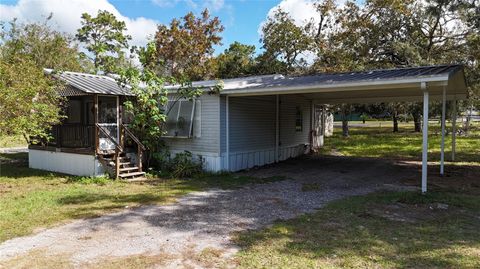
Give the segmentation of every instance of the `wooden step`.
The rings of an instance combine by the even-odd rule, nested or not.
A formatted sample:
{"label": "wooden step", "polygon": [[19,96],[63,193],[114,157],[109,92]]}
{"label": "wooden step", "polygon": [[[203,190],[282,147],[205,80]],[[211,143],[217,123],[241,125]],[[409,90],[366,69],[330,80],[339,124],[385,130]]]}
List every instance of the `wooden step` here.
{"label": "wooden step", "polygon": [[121,172],[128,171],[126,172],[130,171],[137,170],[140,168],[136,167],[127,167],[123,168],[120,168],[119,171]]}
{"label": "wooden step", "polygon": [[145,174],[145,172],[135,172],[131,173],[123,173],[118,176],[123,179],[128,178],[132,178],[143,177]]}
{"label": "wooden step", "polygon": [[119,164],[121,167],[127,165],[132,165],[132,163],[128,162],[119,162]]}

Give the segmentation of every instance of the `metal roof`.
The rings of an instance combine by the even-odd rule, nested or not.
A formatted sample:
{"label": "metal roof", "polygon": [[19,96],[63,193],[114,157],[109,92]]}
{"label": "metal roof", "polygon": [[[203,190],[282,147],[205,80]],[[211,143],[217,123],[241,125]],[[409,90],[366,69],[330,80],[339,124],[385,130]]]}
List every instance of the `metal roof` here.
{"label": "metal roof", "polygon": [[67,84],[67,85],[86,93],[91,94],[121,95],[134,96],[128,87],[123,87],[119,86],[116,80],[108,76],[85,74],[87,73],[81,73],[64,71],[62,72],[54,73],[52,69],[44,69],[45,73],[52,74],[55,78],[59,79]]}
{"label": "metal roof", "polygon": [[[297,87],[315,85],[321,84],[328,85],[364,82],[370,82],[386,80],[399,80],[411,78],[427,78],[448,76],[462,69],[462,65],[441,65],[437,66],[427,66],[406,68],[390,69],[376,70],[356,72],[334,73],[324,73],[315,75],[291,77],[279,75],[275,75],[259,77],[248,77],[241,79],[229,79],[223,80],[224,84],[224,89],[227,93],[230,90],[264,88],[285,87]],[[214,81],[208,81],[212,84],[207,86],[215,85]],[[196,84],[199,85],[205,84],[205,82]]]}
{"label": "metal roof", "polygon": [[[459,97],[466,96],[466,86],[462,65],[438,65],[436,66],[427,66],[391,69],[385,69],[357,72],[333,73],[327,73],[305,76],[292,76],[274,75],[254,76],[232,79],[201,81],[192,82],[192,87],[210,89],[219,83],[223,83],[223,89],[219,94],[226,95],[243,95],[292,94],[296,93],[303,94],[308,93],[325,94],[329,91],[337,97],[347,97],[347,95],[334,92],[350,89],[369,89],[374,94],[373,90],[383,89],[389,93],[382,93],[384,97],[411,95],[404,87],[419,87],[419,83],[428,82],[432,94],[438,94],[443,86],[448,85],[448,93]],[[63,81],[68,85],[89,94],[133,95],[128,87],[120,87],[114,78],[107,76],[70,72],[53,73],[51,69],[45,69],[46,73],[52,74]],[[169,85],[165,87],[173,93],[181,86],[178,85]],[[318,98],[326,97],[318,94]],[[367,94],[361,92],[362,96]],[[327,98],[332,99],[332,95]]]}

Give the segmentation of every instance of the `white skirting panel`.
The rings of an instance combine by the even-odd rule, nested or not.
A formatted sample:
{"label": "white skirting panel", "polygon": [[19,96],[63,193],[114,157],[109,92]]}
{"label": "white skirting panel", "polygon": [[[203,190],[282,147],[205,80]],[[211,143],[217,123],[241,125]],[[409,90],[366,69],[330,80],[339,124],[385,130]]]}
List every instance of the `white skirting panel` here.
{"label": "white skirting panel", "polygon": [[91,155],[78,154],[40,150],[29,149],[29,167],[31,168],[68,174],[82,176],[99,176],[104,174],[105,172],[102,166],[98,161],[95,156]]}
{"label": "white skirting panel", "polygon": [[300,156],[309,152],[309,145],[305,144],[299,144],[301,145],[296,145],[285,147],[280,147],[279,152],[279,160],[281,161]]}
{"label": "white skirting panel", "polygon": [[[261,166],[274,163],[275,161],[275,148],[259,150],[254,151],[242,152],[230,152],[230,171],[237,171],[252,168],[257,166]],[[281,147],[279,149],[279,160],[281,161],[300,156],[304,154],[308,153],[309,149],[308,145],[304,144],[296,145]],[[227,159],[225,155],[224,155],[221,162],[223,170],[227,170]]]}
{"label": "white skirting panel", "polygon": [[[253,151],[239,152],[230,152],[230,169],[228,169],[226,155],[218,156],[214,153],[206,153],[192,152],[193,158],[199,160],[201,157],[203,161],[203,169],[210,172],[217,172],[230,170],[231,172],[242,170],[274,163],[275,161],[275,148],[267,149]],[[281,161],[300,156],[309,152],[309,146],[306,144],[300,144],[298,145],[294,145],[282,147],[279,148],[279,160]],[[176,154],[184,151],[171,150],[172,157]]]}

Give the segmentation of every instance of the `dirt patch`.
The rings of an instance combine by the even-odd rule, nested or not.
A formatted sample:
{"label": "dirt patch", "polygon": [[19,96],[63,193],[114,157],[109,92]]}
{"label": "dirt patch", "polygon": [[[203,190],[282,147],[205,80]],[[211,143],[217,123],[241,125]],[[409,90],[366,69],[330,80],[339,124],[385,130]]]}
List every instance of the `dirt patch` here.
{"label": "dirt patch", "polygon": [[[428,187],[432,190],[443,190],[463,192],[463,193],[480,195],[480,166],[476,165],[470,165],[467,164],[463,165],[447,165],[445,168],[445,176],[439,176],[439,165],[429,165],[428,174]],[[419,180],[415,177],[406,177],[401,182],[406,185],[411,186],[419,186]],[[414,167],[417,165],[419,172],[421,167],[419,162],[410,162],[410,167]]]}
{"label": "dirt patch", "polygon": [[11,192],[13,189],[12,185],[6,184],[0,184],[0,194],[3,194]]}
{"label": "dirt patch", "polygon": [[381,217],[392,221],[405,222],[410,223],[414,223],[426,221],[431,220],[449,215],[456,209],[446,204],[437,203],[427,204],[410,204],[400,203],[396,203],[379,206],[370,207],[364,212],[358,215],[361,217],[366,218],[373,216]]}
{"label": "dirt patch", "polygon": [[303,184],[302,185],[302,191],[317,191],[321,189],[321,184],[317,183],[305,183]]}

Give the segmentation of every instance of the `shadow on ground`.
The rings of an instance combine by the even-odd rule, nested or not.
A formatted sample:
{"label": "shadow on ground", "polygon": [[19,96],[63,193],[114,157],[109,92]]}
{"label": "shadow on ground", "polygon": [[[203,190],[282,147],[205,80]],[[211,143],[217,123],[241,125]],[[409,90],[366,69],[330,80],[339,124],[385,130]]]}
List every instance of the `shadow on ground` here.
{"label": "shadow on ground", "polygon": [[[311,257],[324,257],[330,255],[356,256],[371,253],[375,257],[388,261],[394,253],[405,251],[422,255],[431,240],[435,250],[441,251],[444,246],[453,246],[464,242],[464,246],[471,246],[476,240],[469,240],[467,236],[479,236],[468,232],[472,228],[471,219],[462,215],[453,215],[454,219],[438,217],[447,228],[443,228],[426,220],[417,220],[418,227],[388,219],[384,216],[370,213],[375,207],[369,208],[369,202],[362,195],[385,189],[402,190],[408,185],[417,191],[420,184],[420,166],[418,162],[369,158],[359,158],[328,156],[306,156],[277,164],[236,174],[240,177],[288,179],[261,184],[247,184],[243,188],[227,189],[216,188],[190,194],[178,199],[176,203],[163,206],[152,205],[131,209],[121,212],[78,221],[28,237],[10,240],[0,246],[0,259],[13,256],[36,248],[47,247],[51,253],[73,252],[72,260],[79,262],[102,258],[108,255],[119,256],[135,255],[141,253],[156,253],[161,249],[167,252],[177,252],[186,246],[194,246],[200,248],[211,247],[228,251],[237,247],[229,238],[232,233],[261,228],[276,221],[294,218],[306,213],[312,213],[332,201],[353,196],[348,202],[330,207],[315,214],[315,225],[313,230],[309,219],[305,216],[285,224],[289,232],[285,234],[274,230],[247,236],[242,245],[246,252],[253,247],[276,238],[286,238],[282,251],[289,255],[307,255]],[[156,198],[142,195],[127,195],[79,194],[62,197],[58,202],[67,205],[98,203],[104,200],[137,201]],[[467,175],[472,179],[478,175],[478,166],[456,166],[446,170],[452,182]],[[407,204],[413,198],[407,195],[404,200],[390,193],[374,201]],[[465,227],[454,234],[430,240],[446,229],[451,229],[459,223]],[[409,265],[414,259],[435,260],[438,255],[416,256],[412,255],[401,259]],[[395,243],[406,232],[408,240],[415,243],[403,246]],[[431,183],[439,182],[434,175],[438,166],[430,166]],[[439,260],[459,253],[445,253]],[[431,203],[444,200],[433,197]],[[185,181],[187,186],[199,182]],[[408,211],[415,207],[406,206]],[[461,219],[455,223],[447,222]]]}

